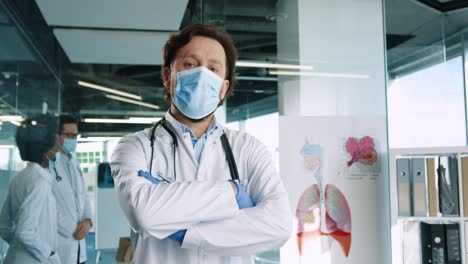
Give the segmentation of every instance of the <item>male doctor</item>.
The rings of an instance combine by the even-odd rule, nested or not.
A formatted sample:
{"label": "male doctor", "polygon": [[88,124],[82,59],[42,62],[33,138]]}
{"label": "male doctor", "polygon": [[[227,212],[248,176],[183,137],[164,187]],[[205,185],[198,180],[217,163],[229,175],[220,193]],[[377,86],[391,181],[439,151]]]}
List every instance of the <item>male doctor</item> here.
{"label": "male doctor", "polygon": [[85,263],[87,259],[85,238],[92,226],[92,216],[89,198],[87,192],[86,185],[78,165],[73,155],[76,150],[78,131],[78,123],[76,119],[67,115],[62,115],[60,118],[60,124],[58,133],[56,136],[56,143],[59,147],[60,151],[60,158],[57,163],[56,170],[50,172],[56,176],[57,181],[53,189],[54,194],[56,198],[58,215],[58,230],[59,236],[57,252],[60,258],[62,263],[72,264],[79,263]]}
{"label": "male doctor", "polygon": [[[138,238],[134,255],[134,263],[254,263],[254,254],[280,247],[290,237],[292,221],[287,194],[267,149],[262,143],[248,134],[230,130],[222,126],[214,117],[215,110],[233,90],[235,82],[235,66],[237,52],[232,41],[226,32],[212,26],[196,24],[187,27],[171,35],[163,48],[163,63],[162,76],[170,109],[165,115],[166,127],[160,125],[155,128],[154,144],[151,143],[151,128],[121,138],[113,153],[111,166],[120,204]],[[240,181],[231,180],[230,168],[222,139],[224,132],[232,150]],[[175,136],[178,143],[175,147],[171,133]]]}

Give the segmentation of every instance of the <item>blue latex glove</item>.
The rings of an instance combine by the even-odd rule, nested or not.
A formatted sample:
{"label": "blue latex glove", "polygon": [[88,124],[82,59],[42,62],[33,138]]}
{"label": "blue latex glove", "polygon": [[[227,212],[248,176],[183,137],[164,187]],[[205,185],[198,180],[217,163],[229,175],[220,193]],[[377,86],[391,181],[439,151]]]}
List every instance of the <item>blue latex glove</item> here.
{"label": "blue latex glove", "polygon": [[143,177],[148,180],[154,184],[158,184],[164,182],[163,180],[159,180],[151,175],[149,172],[141,170],[138,171],[138,176]]}
{"label": "blue latex glove", "polygon": [[183,240],[185,236],[187,230],[180,230],[176,232],[169,236],[170,239],[177,241],[182,245]]}
{"label": "blue latex glove", "polygon": [[248,194],[242,186],[240,186],[238,182],[231,180],[230,181],[236,184],[237,192],[236,199],[239,209],[254,207],[254,205]]}

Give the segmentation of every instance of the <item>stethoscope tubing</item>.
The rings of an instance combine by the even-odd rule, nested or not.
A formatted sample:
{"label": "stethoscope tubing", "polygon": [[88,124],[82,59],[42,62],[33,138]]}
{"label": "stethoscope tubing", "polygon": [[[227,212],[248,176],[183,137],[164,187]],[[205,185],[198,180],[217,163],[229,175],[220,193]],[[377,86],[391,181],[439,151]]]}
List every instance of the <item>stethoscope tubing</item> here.
{"label": "stethoscope tubing", "polygon": [[[164,117],[160,120],[153,126],[150,137],[151,155],[150,164],[150,168],[149,172],[152,173],[152,167],[154,154],[154,150],[155,132],[158,126],[161,125],[170,135],[172,139],[173,157],[173,161],[174,182],[176,179],[176,152],[178,145],[177,137],[174,131],[168,126],[166,122],[167,122]],[[233,153],[226,135],[223,130],[221,137],[221,142],[226,155],[226,158],[228,163],[231,176],[231,179],[239,183],[239,175]],[[169,182],[168,180],[162,177],[164,181]]]}

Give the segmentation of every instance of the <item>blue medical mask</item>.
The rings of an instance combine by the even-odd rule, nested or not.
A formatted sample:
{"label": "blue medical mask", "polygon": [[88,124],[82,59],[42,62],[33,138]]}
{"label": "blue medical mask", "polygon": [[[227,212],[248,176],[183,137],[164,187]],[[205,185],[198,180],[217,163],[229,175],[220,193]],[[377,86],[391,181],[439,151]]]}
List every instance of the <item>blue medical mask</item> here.
{"label": "blue medical mask", "polygon": [[54,160],[50,160],[46,155],[47,160],[48,158],[49,166],[48,164],[49,168],[50,169],[54,169],[59,161],[60,161],[60,156],[61,156],[59,152],[55,152],[55,158]]}
{"label": "blue medical mask", "polygon": [[177,73],[176,85],[176,89],[173,101],[178,110],[188,117],[194,119],[201,119],[212,113],[217,107],[220,101],[219,98],[219,94],[224,80],[204,66],[199,67],[183,71]]}
{"label": "blue medical mask", "polygon": [[77,144],[77,140],[75,139],[69,139],[65,138],[62,146],[62,150],[67,153],[75,152]]}

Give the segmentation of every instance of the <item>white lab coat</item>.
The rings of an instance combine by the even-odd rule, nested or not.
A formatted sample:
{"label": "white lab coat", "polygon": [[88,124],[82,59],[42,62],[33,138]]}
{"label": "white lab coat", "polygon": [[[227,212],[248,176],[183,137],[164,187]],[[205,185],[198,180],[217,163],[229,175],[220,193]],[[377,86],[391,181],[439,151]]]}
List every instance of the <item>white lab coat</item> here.
{"label": "white lab coat", "polygon": [[84,262],[87,260],[86,251],[86,243],[85,239],[80,240],[76,240],[73,235],[79,223],[85,219],[92,219],[92,214],[88,195],[85,182],[77,163],[75,159],[70,156],[61,155],[60,161],[56,165],[57,175],[53,169],[51,172],[54,176],[59,176],[61,179],[54,184],[53,193],[57,200],[58,222],[58,244],[57,251],[62,263],[67,264],[71,263],[76,264],[78,256],[78,246],[80,246],[80,262]]}
{"label": "white lab coat", "polygon": [[[182,134],[182,129],[168,112],[165,117],[176,129],[179,144],[176,155],[176,166],[177,174],[176,183],[152,185],[146,178],[136,176],[139,169],[149,170],[151,150],[150,145],[150,128],[127,136],[121,139],[113,152],[111,166],[120,203],[133,229],[139,236],[133,263],[186,263],[253,263],[254,254],[280,247],[290,236],[292,224],[292,215],[289,207],[288,196],[273,163],[270,154],[264,145],[250,135],[233,131],[220,127],[214,136],[206,141],[198,170],[189,133]],[[220,138],[223,128],[226,132],[236,161],[240,179],[256,206],[252,208],[239,210],[232,187],[228,181],[231,177]],[[173,177],[173,159],[172,138],[160,125],[156,131],[152,175],[161,174],[168,178]],[[182,245],[166,237],[180,229],[188,229]]]}
{"label": "white lab coat", "polygon": [[30,162],[27,166],[14,177],[9,187],[9,192],[0,215],[0,236],[10,245],[4,263],[7,264],[20,264],[49,263],[54,264],[61,263],[57,254],[50,256],[52,251],[56,252],[57,226],[57,218],[56,203],[51,188],[53,181],[52,175],[38,164]]}

